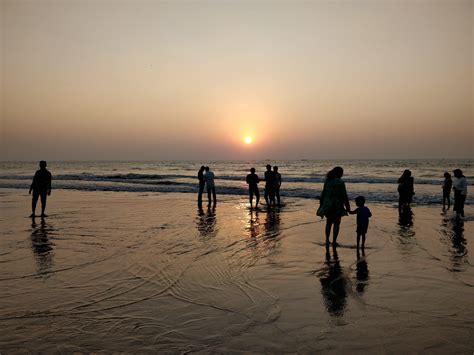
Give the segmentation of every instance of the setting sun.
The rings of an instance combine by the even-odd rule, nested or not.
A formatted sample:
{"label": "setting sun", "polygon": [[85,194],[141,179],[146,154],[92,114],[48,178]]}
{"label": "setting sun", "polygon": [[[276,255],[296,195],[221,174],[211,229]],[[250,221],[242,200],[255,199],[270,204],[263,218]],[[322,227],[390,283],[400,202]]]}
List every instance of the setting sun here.
{"label": "setting sun", "polygon": [[248,136],[244,139],[245,144],[251,144],[253,141],[252,137]]}

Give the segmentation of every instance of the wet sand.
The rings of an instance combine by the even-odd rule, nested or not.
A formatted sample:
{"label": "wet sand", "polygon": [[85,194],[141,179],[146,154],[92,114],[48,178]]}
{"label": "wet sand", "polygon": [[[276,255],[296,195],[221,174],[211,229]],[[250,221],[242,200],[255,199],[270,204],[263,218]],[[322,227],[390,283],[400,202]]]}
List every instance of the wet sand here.
{"label": "wet sand", "polygon": [[0,352],[89,352],[93,351],[152,352],[213,352],[327,352],[384,353],[413,352],[473,354],[474,348],[474,209],[467,205],[465,223],[457,223],[437,206],[415,206],[413,220],[400,221],[393,205],[368,205],[373,214],[368,234],[365,255],[357,255],[355,247],[355,216],[343,218],[337,251],[326,252],[324,245],[324,223],[315,214],[317,201],[287,198],[285,207],[278,211],[249,211],[246,197],[224,196],[216,208],[199,211],[192,194],[151,194],[102,192],[54,191],[48,207],[49,218],[30,220],[30,198],[24,191],[1,189],[0,221],[2,230],[0,244]]}

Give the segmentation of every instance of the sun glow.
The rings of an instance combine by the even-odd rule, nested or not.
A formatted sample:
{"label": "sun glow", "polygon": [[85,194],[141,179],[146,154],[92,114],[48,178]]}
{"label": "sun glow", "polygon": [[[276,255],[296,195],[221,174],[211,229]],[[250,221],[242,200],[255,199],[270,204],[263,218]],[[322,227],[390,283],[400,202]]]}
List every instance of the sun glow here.
{"label": "sun glow", "polygon": [[249,145],[249,143],[250,145],[253,141],[252,137],[248,136],[247,135],[244,139],[245,144]]}

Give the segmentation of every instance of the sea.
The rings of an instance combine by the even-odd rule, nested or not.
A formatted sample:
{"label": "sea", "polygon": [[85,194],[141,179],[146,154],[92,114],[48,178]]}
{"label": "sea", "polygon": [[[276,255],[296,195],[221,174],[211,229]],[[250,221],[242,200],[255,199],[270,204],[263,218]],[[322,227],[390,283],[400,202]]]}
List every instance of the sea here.
{"label": "sea", "polygon": [[[336,165],[344,168],[344,178],[350,199],[363,195],[369,203],[396,203],[398,198],[397,187],[397,180],[405,169],[410,169],[415,182],[415,194],[413,204],[439,204],[442,197],[441,187],[444,179],[443,174],[457,168],[461,169],[469,182],[474,181],[474,159],[465,160],[274,160],[246,161],[54,161],[48,162],[48,169],[53,173],[53,188],[71,190],[162,193],[175,192],[192,194],[198,191],[197,173],[201,165],[208,165],[216,176],[216,190],[219,195],[247,195],[247,187],[245,179],[251,167],[255,167],[258,175],[262,178],[267,164],[278,167],[282,177],[281,196],[309,199],[318,199],[326,173]],[[27,189],[38,166],[38,162],[0,162],[0,188]],[[474,203],[474,198],[469,193],[466,203]]]}

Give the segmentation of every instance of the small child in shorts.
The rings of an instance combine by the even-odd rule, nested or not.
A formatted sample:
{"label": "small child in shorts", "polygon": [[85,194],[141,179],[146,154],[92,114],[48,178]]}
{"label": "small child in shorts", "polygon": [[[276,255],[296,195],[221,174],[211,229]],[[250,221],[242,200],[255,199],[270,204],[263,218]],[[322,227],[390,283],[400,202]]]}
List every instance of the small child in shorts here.
{"label": "small child in shorts", "polygon": [[357,214],[357,248],[359,251],[361,236],[362,238],[362,251],[365,246],[365,241],[369,223],[369,219],[372,215],[370,210],[365,205],[365,198],[362,196],[358,196],[355,200],[357,207],[355,210],[350,211],[350,214]]}

